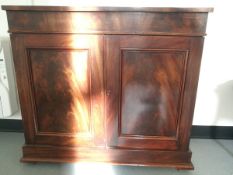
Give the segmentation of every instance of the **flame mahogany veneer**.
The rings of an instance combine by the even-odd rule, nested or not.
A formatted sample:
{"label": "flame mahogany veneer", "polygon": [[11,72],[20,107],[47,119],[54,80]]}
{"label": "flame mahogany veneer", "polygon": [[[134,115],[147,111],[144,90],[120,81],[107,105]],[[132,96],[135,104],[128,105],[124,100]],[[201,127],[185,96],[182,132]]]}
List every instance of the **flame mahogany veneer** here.
{"label": "flame mahogany veneer", "polygon": [[22,162],[60,162],[89,161],[108,162],[114,164],[172,167],[179,169],[193,169],[189,147],[189,139],[195,101],[204,38],[208,12],[212,12],[212,8],[135,8],[103,7],[81,8],[77,7],[15,6],[3,6],[2,8],[7,11],[17,82],[24,125],[25,141],[23,148]]}

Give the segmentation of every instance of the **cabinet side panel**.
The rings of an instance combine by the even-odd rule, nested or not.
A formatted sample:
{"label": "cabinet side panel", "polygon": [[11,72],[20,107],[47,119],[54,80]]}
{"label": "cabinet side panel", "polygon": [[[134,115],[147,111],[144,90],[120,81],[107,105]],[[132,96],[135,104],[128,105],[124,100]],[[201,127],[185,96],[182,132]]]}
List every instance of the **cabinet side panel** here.
{"label": "cabinet side panel", "polygon": [[181,118],[181,124],[179,129],[180,149],[184,151],[185,151],[189,150],[189,146],[191,130],[193,118],[194,108],[195,107],[196,95],[198,84],[199,74],[202,55],[202,51],[203,47],[204,39],[203,37],[193,37],[192,39],[191,37],[190,47],[189,60],[187,66],[187,70],[185,84],[184,92],[183,103]]}
{"label": "cabinet side panel", "polygon": [[34,113],[35,113],[32,102],[31,103],[32,93],[30,86],[31,86],[29,81],[28,66],[26,58],[27,58],[27,53],[25,49],[25,39],[23,36],[15,34],[11,34],[10,37],[11,37],[11,41],[13,56],[17,86],[19,97],[21,111],[24,129],[25,141],[26,144],[30,143],[30,144],[34,143],[35,139],[36,127],[34,119]]}

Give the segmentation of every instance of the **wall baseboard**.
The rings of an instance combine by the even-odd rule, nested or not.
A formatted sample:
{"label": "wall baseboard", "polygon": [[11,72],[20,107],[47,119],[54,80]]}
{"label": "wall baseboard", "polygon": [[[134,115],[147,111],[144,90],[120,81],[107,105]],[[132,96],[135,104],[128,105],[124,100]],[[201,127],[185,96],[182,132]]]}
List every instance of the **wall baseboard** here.
{"label": "wall baseboard", "polygon": [[192,131],[191,136],[192,138],[196,138],[213,139],[233,139],[233,126],[208,126],[194,125],[192,127]]}
{"label": "wall baseboard", "polygon": [[[191,138],[214,139],[233,139],[233,126],[209,126],[193,125],[192,128]],[[0,132],[23,132],[23,127],[22,120],[4,119],[0,119]]]}
{"label": "wall baseboard", "polygon": [[23,132],[23,127],[22,120],[12,119],[0,119],[0,132]]}

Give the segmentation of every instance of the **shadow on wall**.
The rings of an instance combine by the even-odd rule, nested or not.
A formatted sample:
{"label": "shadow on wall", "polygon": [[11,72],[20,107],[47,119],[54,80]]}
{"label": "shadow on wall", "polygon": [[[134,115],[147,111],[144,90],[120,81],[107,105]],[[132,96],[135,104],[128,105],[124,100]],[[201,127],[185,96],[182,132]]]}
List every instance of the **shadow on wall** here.
{"label": "shadow on wall", "polygon": [[232,121],[233,119],[233,80],[231,80],[226,82],[222,84],[221,84],[216,88],[216,92],[218,100],[218,104],[216,112],[215,121],[215,125],[221,117],[222,120],[228,121]]}

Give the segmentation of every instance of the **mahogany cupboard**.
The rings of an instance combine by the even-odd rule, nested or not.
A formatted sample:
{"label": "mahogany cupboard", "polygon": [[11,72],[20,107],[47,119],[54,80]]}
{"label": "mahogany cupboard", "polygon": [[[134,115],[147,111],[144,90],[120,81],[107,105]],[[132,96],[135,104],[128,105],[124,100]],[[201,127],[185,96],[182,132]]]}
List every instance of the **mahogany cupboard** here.
{"label": "mahogany cupboard", "polygon": [[213,10],[209,8],[136,8],[102,7],[81,8],[76,7],[18,6],[3,6],[2,8],[7,11],[17,82],[24,125],[25,141],[23,148],[22,162],[58,162],[91,161],[109,162],[114,164],[143,165],[167,167],[174,167],[178,169],[193,169],[189,147],[189,139],[194,107],[203,43],[205,32],[208,12]]}

